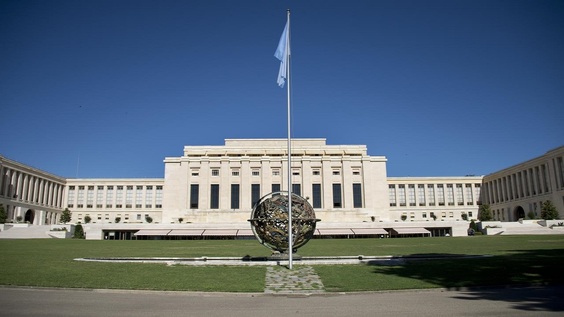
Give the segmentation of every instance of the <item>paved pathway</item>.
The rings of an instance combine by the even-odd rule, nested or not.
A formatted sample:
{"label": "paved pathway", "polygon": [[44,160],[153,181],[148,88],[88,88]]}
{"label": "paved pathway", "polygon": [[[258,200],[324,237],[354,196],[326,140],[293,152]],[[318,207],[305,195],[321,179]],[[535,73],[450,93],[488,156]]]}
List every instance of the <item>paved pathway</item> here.
{"label": "paved pathway", "polygon": [[322,281],[311,266],[304,266],[300,265],[295,267],[291,270],[283,266],[273,266],[267,267],[265,286],[265,293],[274,294],[304,294],[325,293]]}

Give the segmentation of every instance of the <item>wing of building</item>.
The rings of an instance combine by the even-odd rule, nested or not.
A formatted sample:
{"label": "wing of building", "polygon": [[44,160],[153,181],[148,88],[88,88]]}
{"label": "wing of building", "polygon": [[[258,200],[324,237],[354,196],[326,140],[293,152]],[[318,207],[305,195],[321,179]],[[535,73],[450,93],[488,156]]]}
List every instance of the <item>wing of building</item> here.
{"label": "wing of building", "polygon": [[412,228],[409,232],[425,233],[423,229],[433,235],[465,235],[468,224],[464,219],[477,219],[479,205],[485,203],[491,205],[496,220],[515,221],[531,212],[539,214],[540,202],[550,199],[561,213],[564,209],[564,147],[560,147],[534,159],[487,176],[433,177],[386,177],[386,156],[370,156],[365,145],[327,145],[325,139],[293,139],[292,144],[292,166],[289,172],[287,162],[287,141],[283,139],[227,139],[222,146],[185,146],[182,156],[164,158],[165,173],[163,179],[79,179],[63,178],[0,156],[0,202],[6,211],[8,222],[38,225],[58,223],[63,210],[67,207],[72,213],[72,222],[89,223],[92,239],[108,238],[109,234],[117,232],[129,239],[140,232],[159,234],[167,230],[167,234],[204,234],[205,230],[234,230],[248,233],[248,219],[254,203],[266,194],[288,189],[288,173],[291,173],[292,191],[306,198],[314,208],[320,230],[350,233],[356,229],[383,229],[400,234],[402,227]]}

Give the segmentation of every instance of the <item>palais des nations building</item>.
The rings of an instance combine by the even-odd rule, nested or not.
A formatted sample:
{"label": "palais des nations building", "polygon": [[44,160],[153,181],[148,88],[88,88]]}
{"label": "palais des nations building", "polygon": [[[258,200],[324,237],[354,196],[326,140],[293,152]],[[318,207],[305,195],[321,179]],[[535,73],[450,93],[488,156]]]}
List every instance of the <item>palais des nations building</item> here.
{"label": "palais des nations building", "polygon": [[[287,189],[288,173],[292,175],[293,192],[307,198],[321,222],[317,224],[317,234],[321,236],[445,236],[462,236],[467,234],[468,222],[462,219],[477,219],[479,204],[489,204],[497,221],[514,222],[532,212],[539,217],[541,202],[551,200],[561,215],[564,211],[564,145],[541,156],[486,176],[430,177],[387,177],[385,156],[369,156],[365,145],[327,145],[325,139],[293,139],[291,172],[287,170],[287,139],[227,139],[222,146],[185,146],[182,156],[164,158],[165,174],[163,179],[81,179],[63,178],[0,156],[0,199],[13,226],[18,222],[31,226],[58,224],[62,211],[67,207],[72,213],[72,223],[83,223],[88,239],[190,238],[227,236],[247,237],[252,235],[248,221],[254,203],[268,193]],[[87,215],[92,223],[85,224]]]}

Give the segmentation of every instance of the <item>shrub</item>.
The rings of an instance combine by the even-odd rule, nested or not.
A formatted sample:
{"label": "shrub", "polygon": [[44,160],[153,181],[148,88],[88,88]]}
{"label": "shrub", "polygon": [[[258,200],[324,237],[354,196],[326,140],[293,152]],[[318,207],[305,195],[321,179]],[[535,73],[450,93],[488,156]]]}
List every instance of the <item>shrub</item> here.
{"label": "shrub", "polygon": [[116,217],[115,219],[115,223],[119,223],[121,221],[121,217]]}
{"label": "shrub", "polygon": [[527,214],[527,217],[530,219],[535,219],[536,217],[535,213],[533,211],[529,211]]}
{"label": "shrub", "polygon": [[468,215],[466,213],[462,213],[461,216],[462,220],[467,221],[468,219]]}
{"label": "shrub", "polygon": [[73,236],[74,239],[85,239],[85,236],[83,228],[81,224],[80,223],[75,226],[75,230]]}
{"label": "shrub", "polygon": [[145,218],[146,222],[148,223],[152,223],[153,220],[152,217],[151,217],[147,215]]}
{"label": "shrub", "polygon": [[86,224],[90,223],[91,221],[91,217],[87,215],[87,216],[84,217],[84,220]]}

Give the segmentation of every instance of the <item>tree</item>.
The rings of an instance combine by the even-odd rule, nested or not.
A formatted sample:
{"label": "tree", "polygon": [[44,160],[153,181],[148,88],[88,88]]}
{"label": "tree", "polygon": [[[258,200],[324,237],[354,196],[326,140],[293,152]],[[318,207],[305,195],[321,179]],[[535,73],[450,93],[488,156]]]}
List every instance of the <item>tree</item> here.
{"label": "tree", "polygon": [[91,217],[87,215],[87,216],[84,217],[84,220],[86,224],[90,223],[91,219]]}
{"label": "tree", "polygon": [[7,219],[7,215],[5,210],[2,204],[0,204],[0,222],[1,224],[5,223]]}
{"label": "tree", "polygon": [[466,213],[462,213],[461,216],[462,220],[467,221],[468,219],[468,215]]}
{"label": "tree", "polygon": [[78,223],[75,227],[74,233],[73,236],[74,239],[85,239],[84,229],[80,223]]}
{"label": "tree", "polygon": [[151,217],[147,215],[145,218],[146,222],[148,223],[152,223],[153,220],[152,217]]}
{"label": "tree", "polygon": [[486,205],[481,205],[479,208],[479,212],[478,219],[481,221],[489,221],[493,220],[493,218],[491,210],[489,205],[485,204]]}
{"label": "tree", "polygon": [[67,208],[65,208],[61,215],[60,222],[65,224],[71,221],[71,211]]}
{"label": "tree", "polygon": [[541,218],[545,220],[551,220],[558,219],[559,215],[559,214],[555,207],[550,200],[546,200],[548,201],[543,202],[541,208]]}

